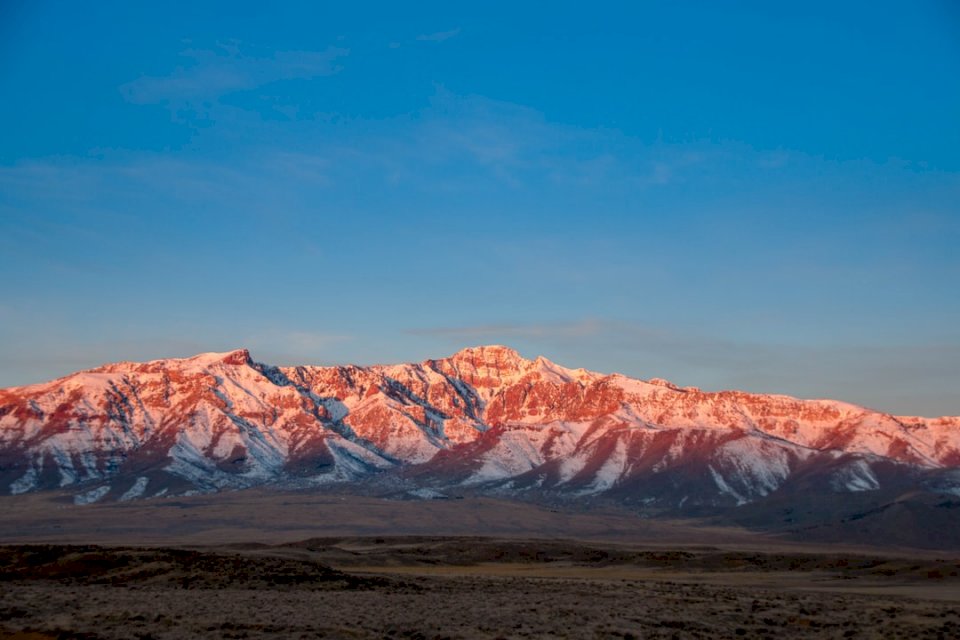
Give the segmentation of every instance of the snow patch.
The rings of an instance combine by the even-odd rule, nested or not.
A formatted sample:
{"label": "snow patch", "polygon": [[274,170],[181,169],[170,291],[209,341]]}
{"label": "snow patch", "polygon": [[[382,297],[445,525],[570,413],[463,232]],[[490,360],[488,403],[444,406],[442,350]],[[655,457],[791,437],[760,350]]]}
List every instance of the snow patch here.
{"label": "snow patch", "polygon": [[861,459],[847,465],[833,474],[831,480],[831,484],[836,491],[859,492],[877,490],[880,488],[880,484],[867,461]]}
{"label": "snow patch", "polygon": [[10,484],[10,491],[12,495],[16,495],[27,492],[37,487],[39,474],[37,468],[32,465],[22,477]]}
{"label": "snow patch", "polygon": [[522,474],[543,464],[544,459],[539,447],[544,439],[546,429],[536,429],[522,428],[504,432],[496,446],[483,456],[483,463],[480,469],[464,482],[465,485],[476,484],[505,478]]}
{"label": "snow patch", "polygon": [[448,497],[447,495],[437,490],[428,488],[419,488],[407,492],[408,495],[421,499],[444,499]]}
{"label": "snow patch", "polygon": [[202,451],[186,432],[181,432],[175,443],[168,452],[171,461],[164,469],[169,472],[187,480],[196,486],[220,488],[232,485],[236,486],[240,485],[239,478],[234,478],[216,468],[211,460],[204,455]]}
{"label": "snow patch", "polygon": [[86,492],[75,495],[73,501],[75,505],[82,505],[91,504],[97,502],[105,496],[111,489],[110,485],[105,485]]}
{"label": "snow patch", "polygon": [[335,459],[336,474],[343,480],[351,479],[368,473],[372,470],[382,470],[395,466],[392,462],[361,446],[347,439],[338,437],[327,439],[327,447]]}
{"label": "snow patch", "polygon": [[125,493],[120,496],[119,501],[122,502],[128,501],[142,496],[148,484],[148,478],[141,476],[135,482]]}
{"label": "snow patch", "polygon": [[71,457],[61,449],[57,448],[52,451],[54,460],[56,463],[60,477],[59,487],[63,487],[81,481],[74,467]]}
{"label": "snow patch", "polygon": [[725,463],[727,474],[733,473],[750,495],[766,496],[777,489],[791,473],[790,456],[786,448],[773,441],[756,437],[746,437],[726,443],[719,449],[717,459]]}
{"label": "snow patch", "polygon": [[559,466],[559,477],[558,484],[563,484],[568,482],[583,470],[589,460],[586,455],[579,453],[562,460]]}
{"label": "snow patch", "polygon": [[728,484],[720,473],[717,472],[712,465],[708,465],[708,469],[714,481],[720,492],[732,496],[737,502],[737,506],[739,506],[747,503],[748,501]]}
{"label": "snow patch", "polygon": [[584,494],[590,494],[603,492],[613,487],[622,475],[626,468],[628,460],[627,461],[626,447],[623,438],[618,438],[614,450],[601,466],[596,473],[593,481],[579,493]]}

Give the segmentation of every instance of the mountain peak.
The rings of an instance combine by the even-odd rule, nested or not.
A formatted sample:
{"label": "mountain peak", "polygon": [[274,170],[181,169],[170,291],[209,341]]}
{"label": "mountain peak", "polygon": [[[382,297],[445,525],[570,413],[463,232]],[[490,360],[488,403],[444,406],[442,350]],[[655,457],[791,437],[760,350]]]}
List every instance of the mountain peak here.
{"label": "mountain peak", "polygon": [[198,354],[186,359],[190,363],[208,366],[217,364],[238,365],[244,365],[250,362],[251,357],[249,351],[245,348],[240,348],[226,352],[211,352]]}
{"label": "mountain peak", "polygon": [[448,358],[433,362],[442,369],[458,376],[468,383],[476,387],[488,388],[499,387],[507,380],[513,380],[529,367],[531,361],[526,360],[516,351],[503,345],[484,345],[462,349]]}
{"label": "mountain peak", "polygon": [[481,363],[490,366],[496,366],[504,364],[509,364],[515,366],[522,362],[527,362],[517,351],[507,346],[494,344],[496,345],[484,345],[464,348],[452,355],[450,360],[459,361],[469,361],[476,365]]}
{"label": "mountain peak", "polygon": [[239,365],[244,365],[250,362],[251,358],[249,351],[245,348],[240,348],[224,354],[221,360],[224,364]]}
{"label": "mountain peak", "polygon": [[482,387],[497,387],[512,383],[524,377],[551,382],[589,381],[601,376],[583,369],[572,370],[557,364],[541,355],[532,360],[522,357],[515,349],[502,345],[485,345],[463,349],[444,361],[458,374],[470,383]]}

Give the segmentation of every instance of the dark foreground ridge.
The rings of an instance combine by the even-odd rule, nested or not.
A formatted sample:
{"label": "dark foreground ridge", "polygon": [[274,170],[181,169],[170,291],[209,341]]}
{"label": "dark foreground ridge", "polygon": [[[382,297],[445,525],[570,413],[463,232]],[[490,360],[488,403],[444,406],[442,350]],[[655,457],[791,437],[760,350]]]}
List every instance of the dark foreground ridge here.
{"label": "dark foreground ridge", "polygon": [[163,548],[105,547],[90,545],[20,545],[0,547],[0,581],[11,582],[37,580],[76,586],[107,585],[118,587],[144,587],[186,589],[274,589],[301,588],[313,590],[322,589],[344,589],[368,587],[378,580],[345,574],[323,564],[278,557],[259,557],[254,560],[236,553],[201,552],[196,550]]}
{"label": "dark foreground ridge", "polygon": [[861,554],[736,551],[707,547],[660,549],[558,540],[418,536],[325,538],[278,545],[247,544],[202,548],[109,547],[93,545],[12,545],[0,547],[0,638],[172,638],[195,637],[465,638],[590,637],[631,638],[837,637],[936,638],[960,635],[960,561]]}

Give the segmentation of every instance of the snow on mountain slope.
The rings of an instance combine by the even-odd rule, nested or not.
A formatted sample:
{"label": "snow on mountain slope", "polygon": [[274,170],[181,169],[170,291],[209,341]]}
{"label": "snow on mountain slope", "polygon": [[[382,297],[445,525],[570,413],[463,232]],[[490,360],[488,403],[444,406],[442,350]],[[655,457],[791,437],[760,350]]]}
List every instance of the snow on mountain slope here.
{"label": "snow on mountain slope", "polygon": [[896,417],[840,402],[680,387],[658,378],[646,381],[563,367],[541,357],[529,361],[505,346],[467,348],[447,358],[391,366],[277,367],[254,362],[246,350],[140,363],[114,363],[41,384],[0,390],[0,491],[14,493],[73,486],[78,504],[106,499],[125,500],[273,483],[300,487],[394,476],[405,482],[437,488],[461,486],[483,491],[533,491],[572,496],[605,496],[633,503],[675,505],[741,505],[772,494],[800,477],[820,477],[832,491],[873,491],[883,483],[873,468],[880,463],[914,474],[960,466],[960,418]]}

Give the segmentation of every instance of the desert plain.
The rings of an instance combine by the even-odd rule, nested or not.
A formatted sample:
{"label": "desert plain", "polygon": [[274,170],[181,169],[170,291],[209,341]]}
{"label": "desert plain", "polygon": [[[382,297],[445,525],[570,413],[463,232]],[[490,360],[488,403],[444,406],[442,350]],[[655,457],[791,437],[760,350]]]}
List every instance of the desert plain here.
{"label": "desert plain", "polygon": [[604,507],[575,511],[491,498],[452,500],[400,500],[363,496],[250,490],[223,494],[77,506],[53,492],[2,499],[0,510],[0,638],[743,638],[960,638],[960,558],[950,551],[870,545],[849,546],[811,542],[702,521],[646,518]]}

